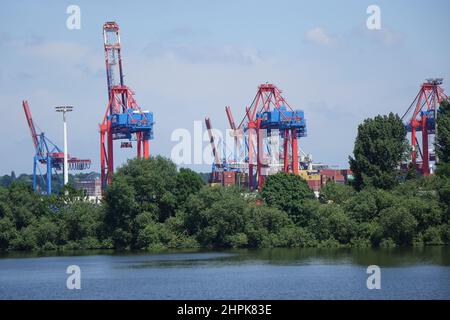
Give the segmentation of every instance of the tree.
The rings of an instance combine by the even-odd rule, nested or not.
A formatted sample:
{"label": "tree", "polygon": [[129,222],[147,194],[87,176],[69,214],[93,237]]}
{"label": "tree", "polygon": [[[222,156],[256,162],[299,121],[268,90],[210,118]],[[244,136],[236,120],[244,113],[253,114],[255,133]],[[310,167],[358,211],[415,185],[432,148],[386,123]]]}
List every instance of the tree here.
{"label": "tree", "polygon": [[201,176],[195,172],[189,169],[181,168],[176,178],[176,185],[174,193],[176,198],[177,204],[184,204],[190,195],[198,192],[205,184]]}
{"label": "tree", "polygon": [[383,235],[384,239],[390,239],[394,240],[396,244],[401,245],[411,245],[414,236],[418,222],[405,206],[398,205],[382,210],[379,221]]}
{"label": "tree", "polygon": [[436,154],[438,157],[440,163],[446,164],[450,164],[450,104],[448,100],[444,100],[440,106],[438,113],[436,123],[437,121],[436,144]]}
{"label": "tree", "polygon": [[184,215],[184,224],[189,235],[194,235],[202,246],[227,247],[233,246],[233,242],[236,240],[235,236],[240,233],[244,233],[246,220],[245,216],[246,200],[241,194],[239,189],[230,187],[211,187],[205,186],[200,192],[190,197],[186,205],[186,211]]}
{"label": "tree", "polygon": [[439,182],[439,186],[437,189],[439,198],[441,205],[445,211],[445,220],[450,220],[450,105],[449,100],[444,100],[440,106],[437,117],[436,143],[435,144],[437,157],[439,161],[437,167],[437,173],[440,178]]}
{"label": "tree", "polygon": [[331,209],[328,217],[327,226],[332,236],[341,243],[345,244],[349,243],[351,239],[355,236],[356,232],[356,225],[355,221],[350,218],[344,211],[340,206],[332,205],[328,207]]}
{"label": "tree", "polygon": [[105,224],[106,232],[112,235],[115,248],[124,248],[129,246],[132,237],[133,229],[133,221],[138,212],[138,205],[135,199],[135,191],[127,182],[124,177],[116,176],[112,183],[108,188],[105,198]]}
{"label": "tree", "polygon": [[261,190],[261,196],[269,206],[274,206],[286,212],[290,215],[295,216],[299,214],[299,204],[304,200],[314,198],[314,194],[309,188],[305,180],[296,175],[287,173],[277,173],[277,174],[268,176]]}
{"label": "tree", "polygon": [[6,217],[4,218],[0,218],[0,251],[5,251],[9,249],[12,241],[17,237],[17,232],[13,222],[8,218]]}
{"label": "tree", "polygon": [[349,157],[350,166],[354,174],[354,186],[358,191],[368,186],[373,186],[377,188],[389,189],[397,184],[397,168],[402,160],[406,159],[408,149],[408,145],[406,137],[406,130],[399,116],[391,113],[387,116],[377,116],[372,119],[366,119],[363,123],[359,125],[353,153],[355,158]]}
{"label": "tree", "polygon": [[161,222],[170,216],[174,215],[177,206],[175,194],[177,171],[176,166],[173,162],[160,156],[144,159],[136,159],[128,160],[127,164],[120,168],[114,176],[112,181],[119,178],[132,189],[133,194],[133,198],[136,203],[138,212],[148,211],[151,212],[156,212]]}
{"label": "tree", "polygon": [[334,203],[341,204],[345,202],[350,199],[354,192],[353,188],[347,185],[339,184],[333,182],[329,182],[320,190],[320,194],[319,198],[322,203],[332,202]]}
{"label": "tree", "polygon": [[276,208],[269,207],[264,204],[259,205],[251,204],[245,210],[245,216],[246,220],[245,229],[245,233],[247,237],[247,244],[251,247],[262,247],[274,245],[272,238],[281,232],[282,229],[288,226],[294,226],[286,213]]}

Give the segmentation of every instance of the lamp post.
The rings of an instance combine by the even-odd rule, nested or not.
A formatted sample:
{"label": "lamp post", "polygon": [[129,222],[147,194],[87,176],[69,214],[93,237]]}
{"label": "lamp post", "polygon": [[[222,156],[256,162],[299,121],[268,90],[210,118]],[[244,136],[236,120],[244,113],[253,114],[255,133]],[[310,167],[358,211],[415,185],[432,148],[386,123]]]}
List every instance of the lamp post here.
{"label": "lamp post", "polygon": [[63,167],[64,181],[64,185],[67,185],[68,181],[68,157],[67,136],[67,129],[66,114],[67,112],[71,112],[73,110],[73,106],[58,106],[56,107],[55,108],[56,112],[62,112],[63,114],[63,120],[64,140],[64,163]]}

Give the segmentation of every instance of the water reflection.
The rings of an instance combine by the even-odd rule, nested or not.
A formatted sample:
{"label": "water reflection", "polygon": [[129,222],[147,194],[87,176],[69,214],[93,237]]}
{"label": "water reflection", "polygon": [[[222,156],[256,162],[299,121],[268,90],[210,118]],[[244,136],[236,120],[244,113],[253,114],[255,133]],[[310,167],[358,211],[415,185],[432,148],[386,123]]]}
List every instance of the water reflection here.
{"label": "water reflection", "polygon": [[406,248],[378,249],[347,249],[291,248],[282,248],[247,250],[230,250],[219,252],[198,252],[181,255],[177,254],[155,255],[145,256],[137,261],[128,261],[131,268],[141,268],[196,267],[202,266],[217,267],[233,265],[254,264],[293,265],[355,265],[366,266],[374,264],[383,267],[404,267],[416,265],[431,265],[450,266],[450,248],[446,246],[438,247]]}
{"label": "water reflection", "polygon": [[115,252],[111,250],[71,251],[60,252],[56,251],[31,253],[21,252],[2,253],[0,259],[55,257],[108,256],[119,258],[118,264],[128,268],[175,267],[189,267],[206,265],[219,267],[229,265],[252,264],[297,265],[356,265],[367,266],[373,264],[386,267],[402,267],[410,265],[431,265],[450,266],[450,246],[436,246],[434,247],[395,248],[381,248],[377,249],[369,248],[281,248],[257,249],[208,250],[204,249],[196,250],[172,250],[156,253],[151,253],[144,251],[137,251]]}

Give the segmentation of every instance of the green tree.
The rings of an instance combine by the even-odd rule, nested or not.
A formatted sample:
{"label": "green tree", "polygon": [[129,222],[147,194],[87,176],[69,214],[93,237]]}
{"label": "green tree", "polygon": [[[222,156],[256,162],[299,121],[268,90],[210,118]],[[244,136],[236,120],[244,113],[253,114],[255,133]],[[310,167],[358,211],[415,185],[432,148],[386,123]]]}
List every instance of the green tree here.
{"label": "green tree", "polygon": [[411,245],[416,229],[418,223],[414,216],[408,211],[408,209],[400,205],[384,209],[380,214],[380,218],[379,221],[383,235],[384,239],[390,239],[394,240],[396,244],[401,245]]}
{"label": "green tree", "polygon": [[354,156],[349,158],[350,166],[354,174],[354,186],[358,191],[368,186],[373,186],[377,188],[390,189],[398,183],[397,178],[398,174],[397,169],[402,160],[406,159],[408,144],[406,138],[406,130],[399,116],[391,113],[387,116],[377,116],[372,119],[366,119],[358,128],[358,133],[356,138],[353,152]]}
{"label": "green tree", "polygon": [[450,104],[448,100],[444,100],[439,108],[436,122],[437,126],[436,141],[436,154],[440,162],[444,164],[450,164]]}
{"label": "green tree", "polygon": [[365,222],[369,222],[379,214],[379,210],[377,204],[377,199],[375,193],[373,189],[368,188],[358,192],[345,203],[344,207],[346,212],[355,220],[360,223]]}
{"label": "green tree", "polygon": [[210,187],[204,187],[196,194],[190,197],[186,206],[186,211],[184,217],[185,221],[184,223],[188,233],[195,236],[199,243],[204,246],[224,247],[228,247],[232,246],[236,235],[244,232],[245,226],[245,215],[246,201],[238,188]]}
{"label": "green tree", "polygon": [[198,192],[205,184],[201,176],[195,172],[189,169],[181,168],[178,173],[176,177],[175,197],[178,205],[184,204],[187,200],[189,196]]}
{"label": "green tree", "polygon": [[103,211],[98,205],[88,202],[79,201],[69,206],[65,207],[62,213],[62,217],[64,224],[64,230],[66,233],[67,240],[72,241],[79,241],[86,237],[101,238],[101,229],[103,225]]}
{"label": "green tree", "polygon": [[245,233],[247,237],[247,244],[251,247],[266,247],[274,245],[280,245],[279,240],[275,241],[278,243],[273,243],[276,236],[280,233],[283,228],[293,225],[287,213],[275,208],[262,204],[263,205],[250,204],[245,210],[244,217],[245,215]]}
{"label": "green tree", "polygon": [[350,243],[350,241],[356,234],[357,227],[355,222],[347,215],[341,207],[334,205],[328,207],[333,210],[329,214],[327,224],[327,228],[330,230],[331,236],[342,244],[346,244]]}
{"label": "green tree", "polygon": [[292,216],[298,216],[300,212],[299,213],[300,204],[303,200],[312,199],[314,198],[314,194],[309,188],[306,181],[299,176],[287,173],[276,173],[278,174],[268,176],[262,188],[260,195],[269,206],[274,206],[286,212]]}
{"label": "green tree", "polygon": [[105,224],[106,232],[112,236],[115,248],[125,248],[131,245],[132,235],[135,230],[133,230],[133,221],[139,211],[139,208],[135,198],[135,192],[132,186],[130,186],[124,178],[116,175],[111,185],[109,186],[105,196]]}
{"label": "green tree", "polygon": [[173,192],[176,189],[177,175],[176,165],[168,159],[158,156],[147,159],[137,159],[128,160],[127,164],[120,168],[114,176],[113,181],[118,178],[123,179],[124,183],[131,187],[133,194],[133,198],[137,206],[137,210],[141,212],[145,211],[154,212],[158,215],[161,223],[168,217],[174,215],[177,205],[176,197]]}
{"label": "green tree", "polygon": [[5,251],[9,249],[11,245],[11,244],[17,237],[17,231],[14,224],[9,218],[5,217],[4,218],[0,218],[0,251]]}
{"label": "green tree", "polygon": [[331,202],[341,204],[345,202],[351,198],[354,192],[353,188],[347,185],[339,184],[333,182],[329,182],[320,190],[320,194],[319,198],[322,203],[326,203]]}

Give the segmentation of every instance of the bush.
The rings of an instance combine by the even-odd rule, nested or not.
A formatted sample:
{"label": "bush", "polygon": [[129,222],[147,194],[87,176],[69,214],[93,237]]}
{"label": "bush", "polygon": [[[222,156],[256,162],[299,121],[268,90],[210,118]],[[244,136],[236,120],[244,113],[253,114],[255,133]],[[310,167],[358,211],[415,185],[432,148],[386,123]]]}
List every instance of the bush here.
{"label": "bush", "polygon": [[316,245],[316,240],[313,234],[306,230],[300,227],[294,225],[290,225],[281,229],[275,236],[273,240],[273,246],[278,247],[310,247]]}
{"label": "bush", "polygon": [[382,241],[381,241],[379,246],[382,248],[392,248],[396,247],[396,243],[392,238],[388,238],[386,239],[382,239]]}
{"label": "bush", "polygon": [[401,245],[411,245],[417,226],[417,222],[413,215],[405,207],[399,206],[395,206],[383,210],[380,214],[380,220],[379,220],[383,235],[385,239],[391,238],[396,244]]}
{"label": "bush", "polygon": [[430,227],[424,232],[423,236],[423,240],[426,245],[441,245],[445,243],[442,240],[442,232],[441,228],[437,227]]}
{"label": "bush", "polygon": [[327,203],[332,202],[337,204],[341,204],[347,201],[353,196],[354,192],[353,188],[347,185],[339,184],[333,182],[329,182],[320,190],[320,194],[319,198],[322,203]]}
{"label": "bush", "polygon": [[14,242],[16,239],[18,235],[13,222],[9,218],[5,217],[0,219],[0,251],[4,251],[8,250],[11,246],[12,242]]}
{"label": "bush", "polygon": [[350,243],[350,240],[355,236],[356,232],[356,223],[339,207],[332,207],[334,211],[330,213],[328,217],[327,226],[330,231],[331,235],[338,241],[343,244]]}
{"label": "bush", "polygon": [[246,247],[248,244],[248,239],[246,234],[244,233],[236,233],[238,234],[231,235],[226,237],[226,244],[227,242],[229,246],[235,248]]}

